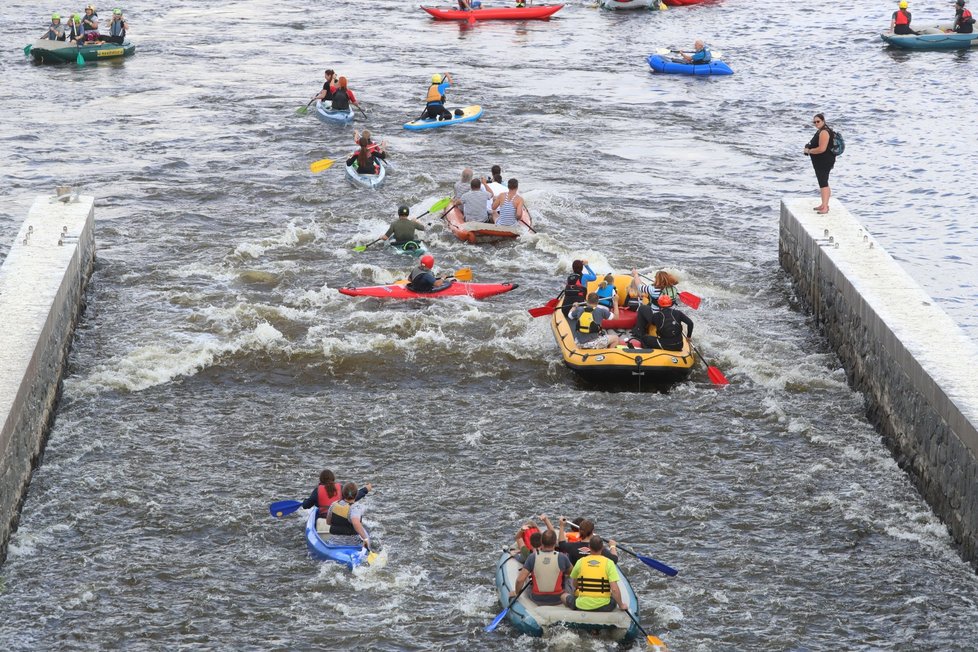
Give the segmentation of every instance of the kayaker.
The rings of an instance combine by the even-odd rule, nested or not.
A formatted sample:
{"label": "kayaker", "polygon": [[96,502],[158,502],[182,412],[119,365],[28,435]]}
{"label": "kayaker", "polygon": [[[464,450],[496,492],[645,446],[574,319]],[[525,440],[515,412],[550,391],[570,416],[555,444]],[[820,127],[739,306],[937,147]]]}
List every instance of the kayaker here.
{"label": "kayaker", "polygon": [[489,221],[489,214],[487,210],[487,201],[491,201],[493,197],[492,191],[486,188],[484,182],[474,177],[470,182],[470,189],[458,199],[452,202],[452,206],[460,206],[462,211],[465,222],[485,222]]}
{"label": "kayaker", "polygon": [[459,199],[460,197],[471,189],[471,182],[475,172],[469,167],[463,169],[461,176],[461,180],[455,183],[454,186],[453,199]]}
{"label": "kayaker", "polygon": [[359,106],[355,96],[351,90],[347,87],[347,79],[341,75],[338,80],[338,86],[333,95],[331,102],[331,109],[335,111],[348,111],[351,104]]}
{"label": "kayaker", "polygon": [[[318,518],[325,518],[328,507],[341,498],[342,485],[337,481],[333,472],[326,468],[320,473],[318,486],[312,490],[311,494],[302,504],[302,509],[309,509],[315,506],[319,508]],[[366,496],[372,488],[372,484],[368,483],[365,487],[358,490],[355,500],[359,500]]]}
{"label": "kayaker", "polygon": [[[560,528],[558,532],[558,549],[568,555],[572,563],[576,563],[580,558],[590,553],[588,543],[594,532],[594,522],[585,518],[577,518],[573,522],[577,532],[572,541],[571,536],[575,534],[573,531],[568,531],[568,520],[561,515],[560,520]],[[618,559],[617,546],[615,540],[609,540],[607,545],[602,548],[601,554],[617,563]]]}
{"label": "kayaker", "polygon": [[420,258],[418,266],[410,273],[407,285],[407,289],[421,293],[436,292],[445,289],[451,285],[453,281],[446,279],[436,279],[433,273],[434,257],[429,254],[425,254]]}
{"label": "kayaker", "polygon": [[613,611],[616,606],[622,610],[627,610],[627,606],[623,600],[617,582],[621,579],[615,562],[600,554],[605,544],[599,536],[593,534],[589,541],[589,554],[576,562],[571,570],[572,590],[562,596],[562,600],[568,608],[586,611]]}
{"label": "kayaker", "polygon": [[620,343],[618,336],[612,333],[605,332],[601,327],[601,323],[606,319],[618,317],[618,308],[615,304],[613,312],[598,303],[598,295],[593,291],[587,297],[586,306],[575,302],[567,317],[572,323],[572,328],[575,341],[583,349],[599,349],[615,347]]}
{"label": "kayaker", "polygon": [[85,31],[80,14],[74,14],[70,19],[67,31],[66,39],[70,42],[82,43],[84,40],[84,35]]}
{"label": "kayaker", "polygon": [[370,146],[369,138],[361,136],[359,144],[360,148],[349,157],[346,162],[347,167],[356,165],[356,173],[363,175],[374,175],[379,173],[380,169],[380,165],[379,161],[372,152]]}
{"label": "kayaker", "polygon": [[481,9],[481,0],[458,0],[458,4],[460,9],[464,11],[468,11],[474,9]]}
{"label": "kayaker", "polygon": [[325,542],[329,545],[352,546],[362,545],[369,549],[370,545],[369,535],[362,523],[362,518],[365,511],[365,504],[357,501],[358,489],[355,483],[349,482],[343,486],[340,500],[330,503],[326,516],[326,521],[329,526],[329,539]]}
{"label": "kayaker", "polygon": [[712,55],[702,40],[696,40],[694,44],[694,52],[692,55],[688,55],[681,51],[678,52],[687,63],[698,64],[708,64],[712,59]]}
{"label": "kayaker", "polygon": [[955,7],[956,7],[955,18],[953,28],[953,32],[960,33],[969,34],[973,33],[973,26],[976,22],[971,13],[965,6],[965,0],[956,0]]}
{"label": "kayaker", "polygon": [[569,576],[573,566],[566,554],[555,550],[557,535],[552,529],[540,534],[541,542],[540,549],[532,553],[526,558],[514,584],[514,588],[509,594],[511,599],[520,593],[530,575],[533,576],[529,596],[534,603],[542,605],[561,605],[561,596],[573,592]]}
{"label": "kayaker", "polygon": [[398,217],[390,226],[386,233],[380,239],[387,240],[393,236],[393,241],[387,243],[393,246],[402,245],[416,240],[415,230],[425,230],[425,226],[421,223],[415,220],[409,219],[409,207],[406,205],[401,205],[398,209],[397,213]]}
{"label": "kayaker", "polygon": [[426,108],[419,119],[442,120],[448,120],[452,118],[452,113],[445,108],[444,104],[446,100],[445,94],[447,90],[452,84],[452,77],[447,71],[444,75],[435,73],[432,77],[426,96]]}
{"label": "kayaker", "polygon": [[[687,326],[686,337],[692,337],[693,323],[691,319],[680,311],[674,308],[673,301],[669,295],[663,293],[657,298],[658,310],[653,310],[650,305],[644,305],[639,308],[636,317],[636,322],[631,334],[640,341],[642,348],[653,349],[661,349],[671,351],[680,351],[683,347],[683,336],[682,323]],[[656,326],[657,336],[652,336],[647,333],[649,325]]]}
{"label": "kayaker", "polygon": [[813,124],[818,129],[803,151],[806,156],[810,156],[820,190],[821,204],[813,210],[823,215],[828,212],[831,193],[829,185],[829,174],[833,168],[836,158],[832,151],[833,131],[826,125],[823,113],[818,113],[813,118]]}
{"label": "kayaker", "polygon": [[894,12],[891,19],[890,31],[894,34],[899,35],[915,35],[918,33],[910,28],[911,18],[911,12],[907,11],[908,5],[907,0],[900,0],[897,11]]}
{"label": "kayaker", "polygon": [[99,26],[99,22],[95,7],[91,4],[85,7],[85,13],[82,19],[82,24],[85,31],[85,38],[86,42],[95,41],[100,41],[101,37],[98,31]]}
{"label": "kayaker", "polygon": [[66,41],[65,26],[61,24],[61,15],[55,12],[51,17],[51,22],[46,33],[40,38],[44,40]]}
{"label": "kayaker", "polygon": [[108,32],[108,36],[104,37],[104,41],[120,45],[124,43],[128,28],[128,24],[124,17],[121,9],[117,8],[113,10],[112,18],[109,24]]}
{"label": "kayaker", "polygon": [[600,305],[612,310],[618,304],[617,295],[617,290],[615,284],[614,274],[608,273],[602,280],[595,293],[598,295],[598,301]]}
{"label": "kayaker", "polygon": [[364,129],[362,133],[357,130],[354,131],[354,142],[359,145],[361,137],[365,137],[368,142],[368,148],[372,156],[381,159],[386,159],[386,153],[385,148],[386,142],[379,145],[372,140],[372,133],[368,130]]}
{"label": "kayaker", "polygon": [[314,98],[320,101],[331,101],[335,92],[339,88],[338,81],[338,77],[333,69],[327,69],[324,74],[325,78],[322,89]]}
{"label": "kayaker", "polygon": [[521,221],[518,216],[522,215],[524,208],[524,201],[518,192],[518,180],[512,177],[508,182],[506,192],[495,195],[492,201],[492,211],[495,215],[494,222],[500,226],[514,226]]}
{"label": "kayaker", "polygon": [[574,303],[582,302],[586,300],[587,292],[587,284],[592,281],[596,280],[597,276],[589,266],[587,260],[574,260],[572,263],[572,273],[567,278],[563,294],[563,311],[566,316]]}

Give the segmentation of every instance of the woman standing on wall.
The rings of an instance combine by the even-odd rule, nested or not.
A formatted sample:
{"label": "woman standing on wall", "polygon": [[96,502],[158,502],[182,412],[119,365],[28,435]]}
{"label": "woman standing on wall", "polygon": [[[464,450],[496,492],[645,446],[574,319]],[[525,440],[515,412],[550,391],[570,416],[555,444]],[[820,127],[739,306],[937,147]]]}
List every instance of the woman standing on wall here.
{"label": "woman standing on wall", "polygon": [[821,204],[813,210],[823,215],[829,211],[829,202],[831,195],[831,190],[829,186],[829,174],[834,166],[836,157],[832,150],[832,144],[833,134],[831,130],[825,123],[824,115],[818,112],[813,119],[813,124],[817,129],[816,133],[804,149],[804,154],[810,156],[820,190]]}

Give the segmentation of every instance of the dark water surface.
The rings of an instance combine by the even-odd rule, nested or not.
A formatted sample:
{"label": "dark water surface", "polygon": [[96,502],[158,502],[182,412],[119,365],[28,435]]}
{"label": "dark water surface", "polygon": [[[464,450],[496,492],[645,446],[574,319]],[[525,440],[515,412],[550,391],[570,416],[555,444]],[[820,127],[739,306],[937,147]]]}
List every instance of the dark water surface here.
{"label": "dark water surface", "polygon": [[[436,24],[411,3],[134,3],[126,7],[138,53],[122,64],[37,68],[16,51],[44,29],[37,5],[17,0],[7,7],[8,49],[0,61],[1,256],[35,196],[65,182],[97,196],[98,263],[71,356],[61,408],[0,576],[0,649],[614,649],[568,631],[541,641],[482,629],[498,610],[491,577],[498,550],[523,518],[538,512],[595,515],[600,530],[682,570],[669,580],[632,560],[622,562],[642,603],[643,621],[675,650],[972,650],[978,637],[978,580],[864,418],[863,402],[799,304],[777,261],[777,205],[782,195],[815,194],[815,177],[801,149],[820,110],[844,132],[849,146],[833,174],[833,190],[970,334],[977,328],[973,114],[978,53],[901,53],[884,49],[876,34],[888,22],[889,5],[831,5],[814,23],[811,5],[741,0],[651,14],[615,14],[573,4],[548,23]],[[600,270],[669,267],[705,302],[695,317],[697,341],[734,384],[718,392],[701,371],[667,393],[595,393],[562,367],[546,320],[531,320],[525,309],[546,302],[578,256]],[[519,290],[484,302],[387,303],[343,297],[336,288],[399,279],[410,262],[375,248],[356,255],[350,248],[376,237],[402,201],[418,213],[447,193],[465,164],[486,172],[494,162],[519,179],[540,233],[499,247],[470,247],[436,227],[429,238],[439,269],[473,268],[476,280],[518,282]],[[275,522],[267,503],[306,495],[324,466],[351,480],[375,482],[367,519],[386,546],[385,565],[351,573],[307,558],[299,515]],[[346,185],[340,165],[312,177],[309,162],[348,154],[353,134],[293,113],[314,92],[327,65],[347,74],[371,118],[355,123],[388,140],[397,169],[377,193]],[[485,105],[485,118],[473,125],[418,134],[399,128],[418,113],[428,76],[447,69],[457,78],[451,100]],[[698,35],[710,40],[738,73],[731,79],[652,76],[643,58],[657,47],[691,44]],[[920,23],[950,17],[950,3],[920,2],[913,9]]]}

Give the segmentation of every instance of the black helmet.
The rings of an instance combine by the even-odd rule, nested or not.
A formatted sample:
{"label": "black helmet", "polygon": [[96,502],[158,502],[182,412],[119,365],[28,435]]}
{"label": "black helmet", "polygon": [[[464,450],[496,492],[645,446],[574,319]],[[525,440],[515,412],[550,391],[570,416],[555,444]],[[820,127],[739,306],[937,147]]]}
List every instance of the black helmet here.
{"label": "black helmet", "polygon": [[409,214],[409,207],[406,205],[401,205],[398,209],[397,214],[398,212],[398,216],[408,216]]}

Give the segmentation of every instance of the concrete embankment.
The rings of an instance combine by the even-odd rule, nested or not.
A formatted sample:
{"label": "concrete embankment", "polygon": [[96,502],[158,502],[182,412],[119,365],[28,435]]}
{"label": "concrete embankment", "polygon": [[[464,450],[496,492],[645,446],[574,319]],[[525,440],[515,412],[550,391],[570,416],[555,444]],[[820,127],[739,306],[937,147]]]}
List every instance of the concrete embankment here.
{"label": "concrete embankment", "polygon": [[866,396],[869,418],[881,431],[901,467],[911,475],[925,499],[948,526],[965,559],[978,569],[978,374],[978,348],[839,202],[833,202],[829,213],[821,216],[812,210],[817,202],[811,199],[785,199],[781,204],[779,257],[782,267],[794,278],[802,301],[806,303],[845,367],[850,384]]}
{"label": "concrete embankment", "polygon": [[20,506],[27,491],[32,471],[40,456],[54,415],[63,369],[76,321],[82,309],[85,287],[94,263],[94,197],[68,197],[58,200],[53,197],[40,197],[35,202],[0,270],[0,318],[3,322],[0,332],[0,563],[5,559],[10,533],[17,527]]}

